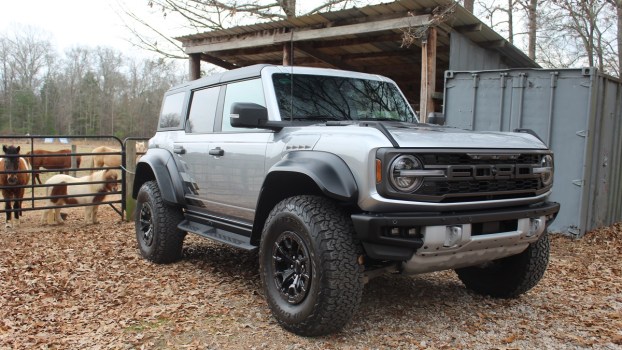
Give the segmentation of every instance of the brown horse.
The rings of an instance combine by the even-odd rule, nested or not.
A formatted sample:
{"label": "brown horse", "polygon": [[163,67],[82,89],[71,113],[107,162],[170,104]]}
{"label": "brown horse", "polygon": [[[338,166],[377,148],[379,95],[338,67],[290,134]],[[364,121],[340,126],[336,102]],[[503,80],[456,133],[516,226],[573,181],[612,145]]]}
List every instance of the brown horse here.
{"label": "brown horse", "polygon": [[121,154],[105,154],[108,153],[118,153],[122,150],[113,148],[106,146],[99,146],[92,150],[93,156],[92,154],[93,163],[93,167],[100,168],[104,166],[109,167],[119,167],[121,164]]}
{"label": "brown horse", "polygon": [[[100,146],[95,148],[91,151],[92,155],[92,163],[93,167],[97,168],[106,167],[119,167],[121,164],[121,159],[122,159],[120,154],[121,150],[113,148],[106,146]],[[136,154],[138,155],[136,161],[145,153],[146,149],[144,142],[136,142]],[[116,154],[107,154],[109,153],[118,153]]]}
{"label": "brown horse", "polygon": [[[39,176],[39,172],[35,172],[33,171],[42,168],[50,170],[60,170],[60,173],[67,174],[67,169],[72,168],[71,163],[71,149],[64,149],[56,151],[50,151],[39,149],[37,149],[32,152],[28,152],[26,155],[32,166],[35,182],[42,183]],[[79,169],[81,161],[81,156],[77,155],[76,158],[76,164]]]}
{"label": "brown horse", "polygon": [[21,205],[22,200],[25,191],[25,187],[28,183],[30,179],[30,167],[28,162],[24,158],[20,157],[20,147],[10,146],[3,145],[4,156],[0,163],[0,186],[3,197],[5,201],[6,221],[6,227],[11,228],[11,213],[12,201],[14,202],[13,209],[16,226],[19,226],[19,218],[22,214]]}

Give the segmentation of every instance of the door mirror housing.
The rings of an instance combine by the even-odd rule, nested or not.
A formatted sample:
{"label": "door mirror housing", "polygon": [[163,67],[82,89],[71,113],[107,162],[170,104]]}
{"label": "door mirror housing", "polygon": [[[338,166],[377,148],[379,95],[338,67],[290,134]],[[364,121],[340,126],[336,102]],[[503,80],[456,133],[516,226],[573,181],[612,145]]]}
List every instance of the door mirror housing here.
{"label": "door mirror housing", "polygon": [[267,108],[255,103],[237,102],[232,104],[230,114],[230,118],[231,126],[235,127],[254,128],[259,128],[264,127],[268,120]]}

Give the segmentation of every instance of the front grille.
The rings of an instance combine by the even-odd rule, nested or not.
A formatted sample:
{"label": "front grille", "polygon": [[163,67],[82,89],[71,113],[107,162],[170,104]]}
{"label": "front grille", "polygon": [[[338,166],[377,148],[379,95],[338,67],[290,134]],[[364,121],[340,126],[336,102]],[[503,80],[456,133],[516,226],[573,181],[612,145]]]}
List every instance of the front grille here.
{"label": "front grille", "polygon": [[501,161],[504,164],[510,164],[514,165],[519,164],[538,164],[542,155],[536,154],[516,154],[516,157],[512,156],[508,156],[500,155],[504,158],[503,160],[493,159],[491,157],[488,159],[475,159],[467,154],[454,154],[451,153],[447,154],[423,154],[419,155],[426,165],[434,166],[435,165],[481,165],[500,164]]}
{"label": "front grille", "polygon": [[425,182],[420,189],[416,192],[417,194],[433,196],[444,195],[450,195],[476,193],[483,193],[506,192],[519,192],[532,191],[539,188],[540,183],[540,179],[518,179],[514,180],[503,180],[493,181],[489,180],[483,181],[434,181],[430,180]]}
{"label": "front grille", "polygon": [[539,167],[543,156],[550,153],[546,151],[521,150],[513,151],[501,150],[454,152],[443,150],[422,153],[415,151],[411,152],[393,150],[379,154],[383,160],[383,164],[389,165],[397,156],[404,154],[412,154],[421,160],[424,165],[424,170],[442,170],[443,176],[427,176],[421,186],[412,193],[404,193],[397,191],[388,183],[378,187],[381,193],[389,197],[401,199],[445,203],[522,198],[534,197],[547,191],[550,187],[544,186],[539,175],[532,170]]}

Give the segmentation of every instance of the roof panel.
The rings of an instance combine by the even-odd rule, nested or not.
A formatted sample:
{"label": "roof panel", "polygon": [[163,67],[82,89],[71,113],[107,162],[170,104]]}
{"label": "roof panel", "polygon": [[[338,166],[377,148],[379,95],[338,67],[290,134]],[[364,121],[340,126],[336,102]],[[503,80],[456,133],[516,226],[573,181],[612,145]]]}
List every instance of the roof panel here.
{"label": "roof panel", "polygon": [[[264,43],[272,43],[269,33],[283,33],[293,28],[299,32],[313,28],[321,28],[331,24],[334,28],[339,26],[339,22],[348,23],[360,18],[370,21],[370,27],[374,17],[389,18],[397,16],[402,16],[410,11],[419,14],[440,6],[454,6],[452,15],[447,19],[443,28],[450,28],[482,23],[482,30],[478,32],[467,32],[461,33],[474,42],[486,48],[486,43],[504,41],[503,37],[484,24],[468,11],[451,0],[400,0],[393,2],[357,8],[353,8],[332,12],[299,17],[286,20],[235,27],[222,30],[195,34],[177,38],[187,50],[211,42],[243,41],[247,43],[257,37],[262,37]],[[518,65],[525,67],[538,67],[524,53],[506,41],[505,46],[494,49]],[[342,52],[363,52],[367,50],[371,53],[395,47],[400,43],[393,42],[383,43],[374,41],[372,45],[357,44],[348,47],[324,52],[333,52],[338,55]],[[358,41],[362,38],[368,37],[368,34],[361,33],[353,35],[344,35],[337,39],[341,40],[350,39]],[[447,38],[441,38],[442,45],[447,45]],[[226,46],[222,46],[224,50],[232,50]],[[265,56],[255,56],[259,59]],[[400,33],[394,29],[393,33]],[[338,38],[330,38],[334,40]]]}

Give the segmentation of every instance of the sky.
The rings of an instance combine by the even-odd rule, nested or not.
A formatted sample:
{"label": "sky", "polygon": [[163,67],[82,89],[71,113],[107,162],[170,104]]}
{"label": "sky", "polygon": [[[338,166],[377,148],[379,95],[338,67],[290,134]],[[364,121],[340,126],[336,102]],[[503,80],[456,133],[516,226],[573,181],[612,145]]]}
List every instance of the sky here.
{"label": "sky", "polygon": [[[59,52],[63,52],[71,47],[80,46],[94,47],[99,46],[108,46],[122,51],[128,56],[146,57],[153,54],[132,46],[128,41],[131,37],[121,18],[117,13],[121,4],[144,16],[157,19],[148,6],[146,0],[0,0],[0,33],[6,33],[18,25],[26,25],[35,27],[51,34],[51,41]],[[160,22],[166,24],[164,20]]]}

